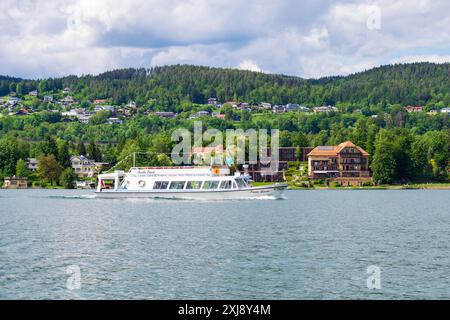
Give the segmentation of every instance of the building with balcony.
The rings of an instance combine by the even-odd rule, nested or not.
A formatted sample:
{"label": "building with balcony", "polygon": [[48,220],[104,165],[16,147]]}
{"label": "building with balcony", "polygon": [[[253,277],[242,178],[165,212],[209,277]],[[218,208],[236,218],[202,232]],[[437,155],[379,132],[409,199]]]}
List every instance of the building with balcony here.
{"label": "building with balcony", "polygon": [[370,172],[368,166],[368,161],[369,155],[365,150],[349,141],[345,141],[337,146],[319,146],[315,148],[307,155],[308,159],[308,174],[311,179],[330,179],[339,183],[344,186],[361,186],[364,182],[371,181]]}
{"label": "building with balcony", "polygon": [[82,155],[78,156],[75,156],[71,157],[71,161],[72,167],[74,171],[78,178],[89,178],[93,177],[96,171],[96,166],[95,162]]}

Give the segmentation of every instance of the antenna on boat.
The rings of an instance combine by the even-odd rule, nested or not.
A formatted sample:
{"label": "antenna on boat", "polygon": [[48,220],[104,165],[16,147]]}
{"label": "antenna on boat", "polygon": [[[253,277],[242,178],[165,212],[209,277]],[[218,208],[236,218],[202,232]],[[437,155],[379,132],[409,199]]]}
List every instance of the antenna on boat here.
{"label": "antenna on boat", "polygon": [[133,167],[136,167],[136,152],[133,152]]}

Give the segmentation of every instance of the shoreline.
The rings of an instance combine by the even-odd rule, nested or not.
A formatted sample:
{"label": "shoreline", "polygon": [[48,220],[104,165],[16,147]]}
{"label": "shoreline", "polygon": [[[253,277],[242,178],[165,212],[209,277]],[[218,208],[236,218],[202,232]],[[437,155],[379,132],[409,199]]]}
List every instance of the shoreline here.
{"label": "shoreline", "polygon": [[[308,188],[292,186],[288,186],[287,190],[322,190],[320,191],[329,190],[450,190],[450,183],[429,183],[431,184],[390,185],[371,186],[357,187],[330,187],[320,186]],[[95,191],[95,188],[81,188],[69,189],[61,187],[46,188],[34,187],[28,188],[19,188],[15,189],[11,188],[0,188],[0,190],[78,190]],[[256,183],[255,186],[261,186],[270,185],[274,183],[266,182],[268,183]]]}
{"label": "shoreline", "polygon": [[[288,187],[288,190],[450,190],[450,183],[419,183],[415,184],[406,184],[400,185],[394,184],[390,185],[368,186],[356,187],[358,186],[342,187],[329,187],[323,186],[303,187],[299,187],[290,184]],[[273,183],[256,183],[257,186],[269,184]]]}

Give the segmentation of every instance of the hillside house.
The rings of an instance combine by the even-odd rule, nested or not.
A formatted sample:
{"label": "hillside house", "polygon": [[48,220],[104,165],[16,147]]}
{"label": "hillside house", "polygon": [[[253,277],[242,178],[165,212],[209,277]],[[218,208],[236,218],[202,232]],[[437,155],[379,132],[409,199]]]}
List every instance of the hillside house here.
{"label": "hillside house", "polygon": [[74,171],[78,178],[88,178],[93,177],[96,171],[96,169],[95,171],[96,165],[94,161],[89,159],[83,155],[78,155],[80,156],[72,156],[71,159],[72,169],[73,167]]}

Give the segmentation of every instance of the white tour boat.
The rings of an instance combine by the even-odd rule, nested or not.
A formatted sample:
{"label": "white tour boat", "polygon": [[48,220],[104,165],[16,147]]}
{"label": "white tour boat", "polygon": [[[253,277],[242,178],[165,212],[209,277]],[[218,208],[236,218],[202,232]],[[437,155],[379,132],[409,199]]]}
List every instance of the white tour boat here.
{"label": "white tour boat", "polygon": [[266,197],[280,199],[288,184],[281,184],[277,183],[273,185],[256,187],[251,186],[246,176],[241,175],[238,171],[235,175],[230,175],[230,169],[225,166],[206,166],[198,167],[194,166],[190,167],[151,167],[131,168],[129,172],[120,171],[116,171],[112,173],[102,174],[98,175],[98,186],[96,192],[96,197],[103,198],[162,198],[185,199],[237,199],[260,198]]}

